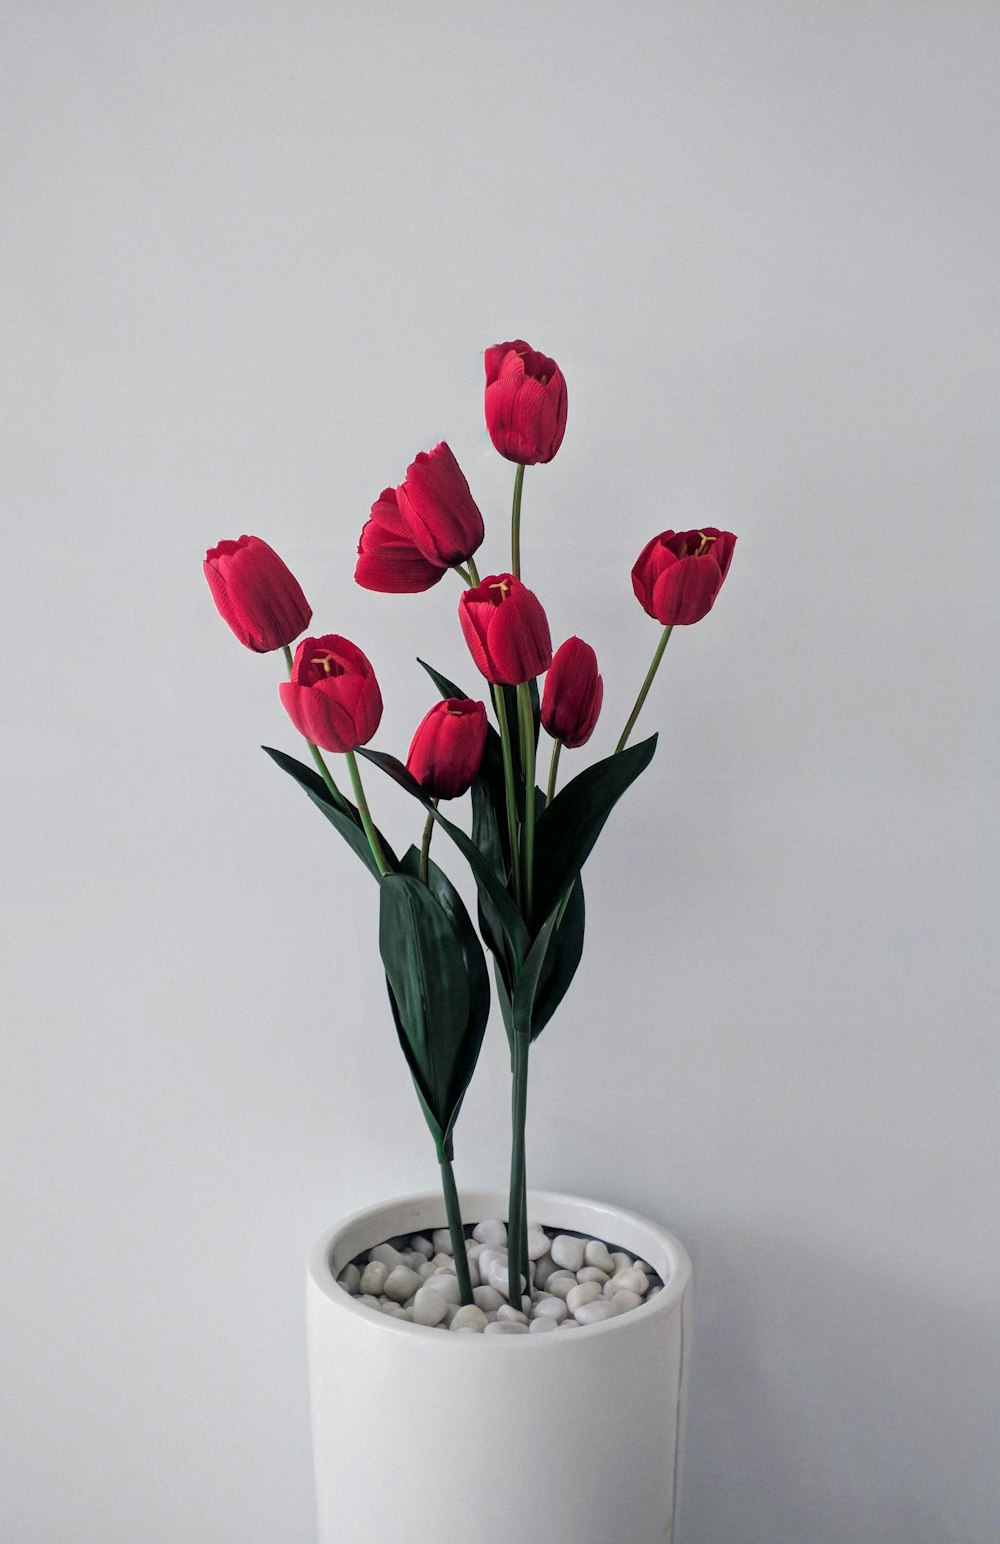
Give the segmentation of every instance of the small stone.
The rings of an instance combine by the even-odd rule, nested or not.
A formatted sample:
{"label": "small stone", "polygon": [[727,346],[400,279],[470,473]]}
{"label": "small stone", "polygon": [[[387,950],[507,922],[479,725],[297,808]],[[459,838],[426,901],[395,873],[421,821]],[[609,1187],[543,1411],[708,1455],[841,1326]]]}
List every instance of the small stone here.
{"label": "small stone", "polygon": [[616,1292],[625,1289],[639,1293],[640,1296],[644,1296],[648,1289],[649,1284],[644,1272],[634,1267],[620,1270],[611,1278],[611,1284]]}
{"label": "small stone", "polygon": [[567,1270],[560,1269],[550,1275],[547,1279],[545,1286],[548,1293],[555,1295],[565,1300],[569,1291],[577,1285],[575,1274]]}
{"label": "small stone", "polygon": [[628,1289],[622,1289],[613,1295],[613,1300],[619,1312],[624,1312],[642,1305],[644,1300],[641,1295]]}
{"label": "small stone", "polygon": [[607,1300],[602,1297],[580,1305],[574,1312],[574,1317],[579,1324],[583,1326],[607,1320],[618,1315],[618,1310],[615,1300]]}
{"label": "small stone", "polygon": [[424,1285],[416,1292],[413,1302],[413,1322],[431,1327],[438,1325],[445,1319],[449,1305],[447,1299],[432,1287]]}
{"label": "small stone", "polygon": [[[509,1299],[511,1295],[511,1285],[509,1268],[505,1261],[502,1265],[498,1259],[492,1259],[486,1273],[487,1282],[503,1295]],[[522,1289],[525,1284],[523,1278],[521,1281]]]}
{"label": "small stone", "polygon": [[446,1328],[450,1328],[452,1321],[459,1311],[460,1304],[449,1303],[444,1321],[442,1321]]}
{"label": "small stone", "polygon": [[528,1324],[497,1319],[494,1323],[487,1323],[484,1329],[484,1333],[509,1335],[514,1334],[524,1335],[528,1333]]}
{"label": "small stone", "polygon": [[631,1268],[633,1261],[633,1257],[623,1251],[611,1251],[611,1258],[614,1263],[616,1270]]}
{"label": "small stone", "polygon": [[454,1269],[454,1260],[452,1254],[439,1251],[432,1258],[431,1262],[436,1268],[443,1267],[453,1271]]}
{"label": "small stone", "polygon": [[609,1277],[614,1273],[615,1264],[606,1246],[600,1239],[590,1239],[585,1246],[585,1261],[587,1265],[601,1269]]}
{"label": "small stone", "polygon": [[565,1301],[569,1312],[576,1316],[578,1308],[602,1297],[602,1287],[593,1281],[574,1286],[568,1293]]}
{"label": "small stone", "polygon": [[651,1265],[647,1262],[637,1257],[633,1262],[636,1267],[642,1270],[648,1277],[655,1273]]}
{"label": "small stone", "polygon": [[549,1277],[558,1269],[552,1260],[550,1252],[534,1261],[534,1282],[540,1288],[544,1287]]}
{"label": "small stone", "polygon": [[527,1231],[527,1250],[529,1259],[538,1260],[549,1253],[549,1237],[538,1227],[529,1227]]}
{"label": "small stone", "polygon": [[603,1294],[606,1299],[612,1299],[615,1295],[615,1289],[611,1280],[608,1280],[603,1287]]}
{"label": "small stone", "polygon": [[401,1255],[390,1243],[383,1243],[370,1250],[368,1256],[369,1262],[384,1263],[390,1271],[401,1263]]}
{"label": "small stone", "polygon": [[361,1272],[356,1264],[350,1262],[341,1272],[337,1279],[338,1283],[342,1288],[353,1296],[358,1294],[360,1288]]}
{"label": "small stone", "polygon": [[582,1327],[574,1317],[568,1317],[556,1326],[559,1330],[572,1329],[578,1329]]}
{"label": "small stone", "polygon": [[403,1306],[390,1300],[385,1300],[380,1305],[380,1310],[384,1316],[396,1319],[400,1319],[405,1316]]}
{"label": "small stone", "polygon": [[473,1239],[489,1247],[505,1249],[507,1245],[507,1229],[505,1223],[499,1219],[487,1219],[477,1224],[473,1230]]}
{"label": "small stone", "polygon": [[554,1262],[559,1266],[575,1272],[579,1270],[584,1264],[584,1241],[566,1234],[559,1234],[552,1241],[549,1251]]}
{"label": "small stone", "polygon": [[526,1325],[528,1321],[528,1315],[519,1310],[508,1303],[504,1303],[497,1309],[497,1317],[499,1321],[518,1323]]}
{"label": "small stone", "polygon": [[578,1283],[593,1282],[602,1286],[610,1280],[609,1274],[604,1270],[595,1266],[585,1266],[576,1273]]}
{"label": "small stone", "polygon": [[435,1272],[436,1268],[430,1259],[424,1259],[421,1265],[417,1266],[417,1273],[423,1281],[427,1279]]}
{"label": "small stone", "polygon": [[395,1302],[402,1304],[413,1297],[422,1284],[421,1279],[417,1272],[402,1264],[395,1267],[389,1274],[385,1282],[384,1291],[386,1296]]}
{"label": "small stone", "polygon": [[473,1288],[473,1296],[476,1304],[486,1312],[496,1312],[506,1302],[501,1294],[494,1288],[485,1284]]}
{"label": "small stone", "polygon": [[482,1279],[478,1259],[475,1257],[470,1257],[467,1263],[470,1285],[473,1289],[481,1284]]}
{"label": "small stone", "polygon": [[475,1304],[462,1306],[453,1317],[449,1326],[452,1331],[469,1330],[480,1332],[484,1331],[487,1323],[486,1314]]}
{"label": "small stone", "polygon": [[436,1253],[443,1253],[449,1256],[453,1255],[450,1231],[446,1228],[434,1230],[431,1236],[432,1250]]}
{"label": "small stone", "polygon": [[360,1291],[364,1294],[371,1294],[377,1296],[383,1294],[385,1283],[389,1274],[389,1268],[386,1263],[380,1260],[369,1261],[365,1267],[360,1277]]}
{"label": "small stone", "polygon": [[549,1316],[535,1318],[529,1325],[529,1331],[532,1333],[540,1333],[556,1330],[559,1326],[558,1322],[553,1318]]}
{"label": "small stone", "polygon": [[430,1239],[423,1235],[419,1234],[414,1234],[409,1239],[409,1247],[411,1251],[419,1253],[428,1261],[436,1251]]}
{"label": "small stone", "polygon": [[381,1304],[377,1296],[370,1294],[363,1294],[356,1300],[361,1304],[377,1311],[381,1311]]}
{"label": "small stone", "polygon": [[456,1276],[452,1273],[444,1270],[437,1270],[422,1284],[439,1293],[447,1302],[457,1305],[461,1303],[461,1289]]}
{"label": "small stone", "polygon": [[538,1298],[532,1306],[531,1313],[532,1320],[536,1320],[541,1318],[550,1319],[557,1324],[563,1322],[569,1315],[569,1309],[567,1303],[562,1299],[556,1296],[546,1296]]}
{"label": "small stone", "polygon": [[651,1286],[651,1287],[645,1298],[647,1302],[651,1300],[664,1290],[662,1285]]}

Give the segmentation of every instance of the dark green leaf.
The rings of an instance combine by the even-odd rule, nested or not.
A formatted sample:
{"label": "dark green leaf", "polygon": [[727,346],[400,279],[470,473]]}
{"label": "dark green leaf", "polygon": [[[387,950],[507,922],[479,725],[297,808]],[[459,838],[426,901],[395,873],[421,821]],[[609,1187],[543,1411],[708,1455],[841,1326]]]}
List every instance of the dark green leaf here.
{"label": "dark green leaf", "polygon": [[530,1039],[535,1005],[535,998],[548,947],[557,922],[557,913],[554,911],[540,930],[518,975],[512,1006],[513,1029],[516,1034]]}
{"label": "dark green leaf", "polygon": [[536,1038],[551,1019],[567,991],[582,958],[585,926],[585,906],[582,880],[579,876],[571,891],[567,907],[551,939],[535,997],[532,1025],[532,1039]]}
{"label": "dark green leaf", "polygon": [[535,843],[535,914],[545,919],[558,906],[582,868],[617,800],[648,765],[655,751],[657,736],[653,734],[649,739],[590,766],[562,788],[537,821]]}
{"label": "dark green leaf", "polygon": [[[325,783],[318,773],[284,752],[265,746],[265,751],[279,767],[291,776],[343,837],[376,879],[380,877],[378,867],[361,823],[359,812],[351,802],[345,799],[347,813],[342,812],[335,804]],[[382,833],[377,832],[388,863],[394,871],[399,863],[391,847]]]}

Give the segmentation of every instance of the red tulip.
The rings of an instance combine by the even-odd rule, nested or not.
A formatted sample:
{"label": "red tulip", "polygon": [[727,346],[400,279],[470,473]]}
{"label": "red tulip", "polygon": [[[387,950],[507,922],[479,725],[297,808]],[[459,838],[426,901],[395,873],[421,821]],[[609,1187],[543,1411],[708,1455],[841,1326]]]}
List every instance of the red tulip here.
{"label": "red tulip", "polygon": [[708,527],[702,530],[680,532],[666,531],[651,540],[640,554],[632,570],[632,581],[635,594],[648,614],[665,626],[693,624],[703,618],[711,609],[728,571],[737,537],[731,533]]}
{"label": "red tulip", "polygon": [[475,663],[484,676],[494,684],[517,684],[525,682],[546,670],[552,659],[550,631],[544,611],[536,596],[512,573],[487,576],[478,587],[467,589],[460,599],[459,618],[464,635]]}
{"label": "red tulip", "polygon": [[364,588],[385,593],[414,593],[429,589],[443,577],[446,569],[438,564],[429,562],[413,542],[409,527],[399,510],[396,490],[385,489],[372,507],[370,516],[362,530],[358,548],[358,559],[355,571],[355,581]]}
{"label": "red tulip", "polygon": [[546,678],[541,707],[541,722],[546,731],[569,748],[581,747],[591,736],[599,715],[603,698],[603,682],[598,670],[597,656],[591,646],[575,636],[566,640],[556,652]]}
{"label": "red tulip", "polygon": [[514,462],[528,465],[551,462],[561,445],[565,430],[567,413],[567,392],[563,374],[553,360],[533,350],[522,339],[492,346],[485,353],[486,384],[485,407],[487,426],[494,445],[501,455]]}
{"label": "red tulip", "polygon": [[483,519],[471,495],[468,484],[452,452],[445,442],[440,442],[431,452],[420,452],[408,468],[404,482],[396,489],[399,512],[409,531],[410,539],[427,561],[444,569],[466,560],[476,552],[484,539]]}
{"label": "red tulip", "polygon": [[407,768],[431,798],[453,799],[467,792],[478,773],[486,744],[487,730],[486,710],[482,702],[456,698],[448,698],[435,704],[417,727],[407,757]]}
{"label": "red tulip", "polygon": [[281,700],[294,725],[305,738],[325,750],[341,753],[352,751],[370,740],[377,728],[382,715],[382,698],[372,666],[361,650],[348,640],[337,635],[303,639],[297,648],[290,680],[278,686]]}
{"label": "red tulip", "polygon": [[218,611],[242,644],[256,652],[268,652],[289,644],[308,626],[313,614],[298,582],[279,556],[259,537],[243,535],[236,540],[223,540],[207,551],[203,566]]}

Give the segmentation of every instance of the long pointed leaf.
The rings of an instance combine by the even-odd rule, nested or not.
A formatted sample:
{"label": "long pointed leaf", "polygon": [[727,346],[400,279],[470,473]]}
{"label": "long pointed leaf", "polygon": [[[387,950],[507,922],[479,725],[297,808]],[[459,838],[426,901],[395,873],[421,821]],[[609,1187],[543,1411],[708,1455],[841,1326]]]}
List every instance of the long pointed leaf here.
{"label": "long pointed leaf", "polygon": [[557,924],[557,913],[553,912],[540,930],[519,974],[512,1003],[513,1032],[530,1040],[536,993],[550,940]]}
{"label": "long pointed leaf", "polygon": [[[323,780],[316,772],[293,757],[268,746],[261,747],[278,766],[295,780],[311,800],[343,837],[376,879],[381,877],[357,810],[350,801],[345,799],[349,813],[345,814],[335,805]],[[377,832],[388,863],[394,871],[398,867],[398,860],[382,832]]]}
{"label": "long pointed leaf", "polygon": [[585,927],[585,906],[582,879],[578,876],[570,894],[568,905],[551,939],[535,996],[531,1034],[533,1041],[548,1024],[569,988],[582,957]]}

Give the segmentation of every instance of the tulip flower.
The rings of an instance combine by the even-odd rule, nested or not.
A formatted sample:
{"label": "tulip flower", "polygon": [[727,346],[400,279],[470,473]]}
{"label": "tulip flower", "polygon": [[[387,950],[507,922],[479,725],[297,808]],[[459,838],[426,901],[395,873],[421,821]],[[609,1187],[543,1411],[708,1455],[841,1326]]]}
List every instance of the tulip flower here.
{"label": "tulip flower", "polygon": [[446,443],[442,442],[429,452],[420,452],[409,467],[403,482],[396,490],[398,507],[414,544],[427,561],[444,569],[466,560],[476,552],[484,539],[483,519],[455,457]]}
{"label": "tulip flower", "polygon": [[310,623],[312,611],[298,582],[279,556],[259,537],[243,535],[237,539],[222,541],[206,552],[203,569],[219,613],[242,644],[256,652],[269,652],[290,644]]}
{"label": "tulip flower", "polygon": [[307,740],[325,750],[344,754],[352,752],[372,738],[381,719],[382,700],[378,684],[370,662],[358,647],[338,634],[303,639],[295,654],[290,680],[279,686],[281,701],[296,728]]}
{"label": "tulip flower", "polygon": [[478,774],[486,743],[487,731],[486,711],[483,702],[457,698],[449,698],[435,704],[425,716],[415,731],[406,762],[406,767],[432,799],[449,799],[458,797],[467,791]]}
{"label": "tulip flower", "polygon": [[429,562],[414,543],[408,525],[399,510],[396,491],[389,487],[372,506],[370,516],[362,530],[359,542],[355,581],[366,589],[386,593],[414,593],[427,590],[443,578],[446,568],[437,563]]}
{"label": "tulip flower", "polygon": [[566,426],[567,398],[565,379],[555,361],[532,349],[522,339],[493,346],[485,351],[485,412],[488,431],[495,447],[505,458],[522,465],[551,462],[561,445]]}
{"label": "tulip flower", "polygon": [[591,737],[599,715],[603,698],[603,682],[598,670],[597,657],[592,647],[576,636],[566,640],[555,653],[546,678],[540,713],[542,725],[550,736],[570,748],[580,747]]}
{"label": "tulip flower", "polygon": [[551,637],[545,612],[533,592],[511,574],[488,575],[478,586],[465,590],[460,599],[458,619],[475,664],[490,683],[513,685],[524,683],[546,670],[552,659]]}
{"label": "tulip flower", "polygon": [[728,571],[737,537],[731,533],[708,527],[702,530],[681,532],[665,531],[651,540],[640,554],[632,570],[633,589],[644,609],[665,627],[695,624],[710,611]]}

